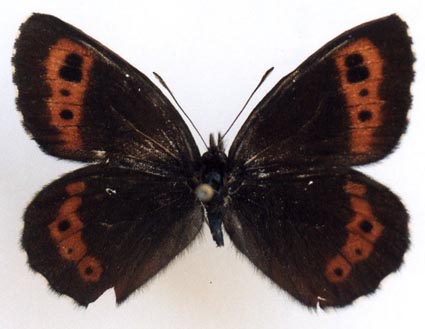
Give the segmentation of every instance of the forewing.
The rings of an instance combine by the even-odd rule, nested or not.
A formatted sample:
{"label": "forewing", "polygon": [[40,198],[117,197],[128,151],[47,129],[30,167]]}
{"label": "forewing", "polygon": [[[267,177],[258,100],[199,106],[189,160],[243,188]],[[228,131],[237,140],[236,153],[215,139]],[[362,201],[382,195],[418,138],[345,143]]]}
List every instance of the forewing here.
{"label": "forewing", "polygon": [[18,88],[17,106],[23,115],[25,126],[44,151],[58,157],[84,161],[107,161],[128,164],[143,170],[164,175],[182,167],[187,167],[199,159],[199,151],[186,125],[179,114],[158,88],[141,73],[107,48],[74,27],[52,16],[38,14],[34,14],[21,26],[20,33],[15,45],[16,51],[13,60],[15,69],[14,80]]}
{"label": "forewing", "polygon": [[353,302],[356,298],[374,292],[383,278],[400,267],[409,242],[408,235],[408,214],[398,198],[391,191],[357,171],[351,171],[335,173],[324,172],[307,175],[288,175],[284,179],[254,180],[231,184],[225,222],[225,228],[236,247],[249,258],[251,262],[275,283],[303,304],[312,307],[344,306]]}
{"label": "forewing", "polygon": [[320,167],[342,167],[367,163],[380,159],[392,151],[396,145],[407,124],[406,115],[411,103],[410,86],[413,79],[413,57],[410,38],[407,33],[407,26],[398,16],[392,15],[356,27],[331,41],[309,58],[293,72],[281,80],[257,106],[242,127],[230,149],[229,156],[233,168],[239,167],[258,174],[266,168],[276,168],[288,172],[296,172],[299,168]]}
{"label": "forewing", "polygon": [[61,294],[66,294],[82,305],[87,305],[97,299],[106,290],[114,286],[117,302],[121,302],[163,268],[186,247],[190,244],[200,230],[202,223],[202,213],[192,191],[184,181],[164,179],[132,170],[101,165],[97,165],[84,168],[64,176],[43,189],[26,209],[22,244],[28,255],[28,262],[33,269],[45,276],[53,290]]}

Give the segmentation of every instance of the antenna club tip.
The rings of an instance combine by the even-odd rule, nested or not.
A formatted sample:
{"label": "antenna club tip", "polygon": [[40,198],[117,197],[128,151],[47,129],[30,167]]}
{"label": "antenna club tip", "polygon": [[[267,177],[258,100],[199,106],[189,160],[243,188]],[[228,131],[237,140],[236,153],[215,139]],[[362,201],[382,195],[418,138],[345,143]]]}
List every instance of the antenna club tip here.
{"label": "antenna club tip", "polygon": [[263,81],[274,69],[274,67],[272,67],[268,69],[265,73],[263,77]]}
{"label": "antenna club tip", "polygon": [[153,71],[153,76],[154,74],[155,78],[162,82],[163,81],[164,81],[161,76],[157,73]]}

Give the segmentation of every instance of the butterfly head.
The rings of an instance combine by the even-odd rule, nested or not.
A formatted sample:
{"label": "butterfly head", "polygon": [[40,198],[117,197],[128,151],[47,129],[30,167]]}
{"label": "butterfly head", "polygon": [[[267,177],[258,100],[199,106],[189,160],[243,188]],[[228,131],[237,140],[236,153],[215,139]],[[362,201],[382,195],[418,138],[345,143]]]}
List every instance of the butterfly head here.
{"label": "butterfly head", "polygon": [[[202,193],[202,195],[206,197],[199,200],[207,202],[213,199],[214,195],[221,195],[221,192],[223,184],[223,179],[226,171],[228,159],[224,151],[224,147],[222,139],[220,133],[216,142],[214,137],[211,133],[210,138],[210,145],[207,151],[202,156],[202,164],[201,179],[202,183],[197,188],[209,193]],[[207,192],[206,188],[207,185],[209,187]]]}
{"label": "butterfly head", "polygon": [[228,160],[226,155],[224,152],[224,147],[220,133],[216,142],[212,134],[210,136],[210,145],[207,151],[202,156],[201,162],[202,162],[201,180],[203,184],[210,185],[216,193],[220,194],[223,186],[223,179],[226,172]]}
{"label": "butterfly head", "polygon": [[227,157],[224,151],[224,144],[222,138],[220,134],[218,134],[217,143],[212,133],[210,136],[210,144],[207,151],[202,156],[202,163],[204,167],[208,171],[212,169],[218,171],[223,172],[227,164]]}

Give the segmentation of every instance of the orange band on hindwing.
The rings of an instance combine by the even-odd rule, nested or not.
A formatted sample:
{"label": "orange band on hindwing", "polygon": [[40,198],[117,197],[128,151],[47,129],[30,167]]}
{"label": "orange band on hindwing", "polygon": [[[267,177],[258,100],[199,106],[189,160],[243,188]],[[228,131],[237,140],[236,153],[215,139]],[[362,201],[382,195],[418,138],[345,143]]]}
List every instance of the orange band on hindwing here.
{"label": "orange band on hindwing", "polygon": [[78,196],[85,191],[86,187],[85,183],[81,181],[77,181],[66,185],[65,189],[67,197],[62,203],[59,208],[55,220],[48,226],[51,237],[58,247],[59,255],[64,259],[75,263],[79,274],[81,278],[84,282],[95,282],[99,280],[103,270],[102,266],[99,260],[92,256],[87,254],[87,246],[82,237],[82,231],[84,224],[78,212],[82,202],[82,197]]}
{"label": "orange band on hindwing", "polygon": [[348,181],[344,187],[345,192],[350,195],[350,206],[354,214],[348,223],[345,227],[348,232],[347,239],[342,247],[336,256],[329,260],[326,269],[326,276],[329,281],[333,283],[341,282],[345,280],[350,272],[352,267],[355,263],[363,261],[367,259],[373,251],[375,242],[382,234],[384,227],[377,219],[373,213],[371,205],[364,197],[367,191],[367,187],[361,184]]}
{"label": "orange band on hindwing", "polygon": [[349,111],[351,133],[350,144],[350,151],[354,153],[367,153],[373,150],[373,146],[376,141],[375,132],[378,127],[382,125],[382,109],[384,102],[379,95],[379,88],[383,80],[383,60],[377,47],[368,38],[363,38],[351,43],[338,51],[334,58],[339,72],[341,84],[341,90],[345,97],[347,105],[347,111]]}
{"label": "orange band on hindwing", "polygon": [[59,252],[62,258],[72,261],[78,261],[82,259],[87,252],[87,248],[85,244],[84,244],[82,240],[81,231],[77,233],[64,240],[59,243]]}
{"label": "orange band on hindwing", "polygon": [[101,275],[103,271],[103,269],[99,261],[95,258],[91,256],[87,256],[82,259],[82,260],[78,265],[78,270],[81,277],[84,281],[89,282],[95,282],[99,280]]}
{"label": "orange band on hindwing", "polygon": [[51,90],[51,97],[47,100],[47,104],[50,114],[50,125],[56,128],[59,132],[59,141],[63,143],[63,147],[68,150],[74,151],[82,148],[82,140],[79,130],[79,126],[81,122],[83,107],[85,93],[89,82],[89,75],[93,63],[93,59],[90,51],[81,45],[69,39],[60,39],[51,48],[45,62],[47,82]]}
{"label": "orange band on hindwing", "polygon": [[59,209],[57,215],[56,219],[49,225],[50,234],[53,240],[58,243],[65,239],[66,239],[73,235],[82,229],[83,224],[77,212],[81,204],[81,198],[77,196],[73,196],[64,200]]}
{"label": "orange band on hindwing", "polygon": [[65,189],[68,195],[74,195],[82,193],[85,189],[85,183],[83,182],[76,182],[74,183],[68,184]]}
{"label": "orange band on hindwing", "polygon": [[330,282],[331,282],[335,283],[344,281],[347,278],[351,271],[352,267],[348,261],[342,256],[341,255],[337,255],[328,262],[326,270],[326,276]]}

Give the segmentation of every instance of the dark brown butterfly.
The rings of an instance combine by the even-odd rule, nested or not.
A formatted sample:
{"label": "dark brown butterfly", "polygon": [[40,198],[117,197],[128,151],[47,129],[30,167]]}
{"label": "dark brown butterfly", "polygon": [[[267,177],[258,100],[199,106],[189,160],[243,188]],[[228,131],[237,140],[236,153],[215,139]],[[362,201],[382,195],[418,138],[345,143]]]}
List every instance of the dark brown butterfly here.
{"label": "dark brown butterfly", "polygon": [[275,283],[306,306],[345,306],[360,296],[374,292],[383,278],[400,267],[408,244],[408,214],[399,199],[385,187],[350,167],[380,160],[394,149],[407,125],[406,115],[411,103],[410,86],[413,79],[413,57],[406,24],[395,15],[369,22],[344,33],[321,48],[294,71],[282,79],[255,108],[241,129],[226,156],[220,134],[216,143],[212,137],[208,151],[201,156],[189,129],[171,103],[149,79],[107,48],[75,28],[52,16],[35,14],[22,25],[13,62],[15,69],[14,80],[19,90],[17,105],[23,115],[25,127],[46,153],[62,158],[95,163],[66,175],[44,188],[26,209],[22,242],[31,267],[45,276],[55,291],[70,296],[81,305],[88,305],[108,289],[114,287],[117,301],[121,302],[161,270],[196,238],[206,218],[217,246],[223,246],[222,224],[235,245],[258,268]]}

